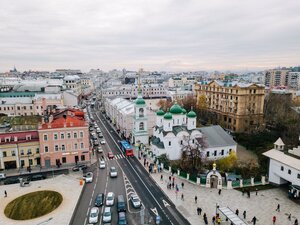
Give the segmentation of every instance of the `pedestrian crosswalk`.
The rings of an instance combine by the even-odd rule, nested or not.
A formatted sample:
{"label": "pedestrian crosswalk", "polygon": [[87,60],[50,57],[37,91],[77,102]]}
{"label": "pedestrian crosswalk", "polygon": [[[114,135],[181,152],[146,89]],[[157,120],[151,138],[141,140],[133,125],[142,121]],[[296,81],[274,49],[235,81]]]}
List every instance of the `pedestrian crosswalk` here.
{"label": "pedestrian crosswalk", "polygon": [[112,159],[110,159],[106,156],[102,156],[102,158],[104,161],[115,160],[126,158],[123,154],[118,154],[114,155],[114,158]]}

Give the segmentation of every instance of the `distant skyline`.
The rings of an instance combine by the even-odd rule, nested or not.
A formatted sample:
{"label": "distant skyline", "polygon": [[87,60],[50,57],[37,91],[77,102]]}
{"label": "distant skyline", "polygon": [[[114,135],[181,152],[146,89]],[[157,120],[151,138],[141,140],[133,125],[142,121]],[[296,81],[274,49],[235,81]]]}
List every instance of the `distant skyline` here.
{"label": "distant skyline", "polygon": [[105,70],[120,69],[137,70],[141,68],[152,71],[187,71],[204,70],[257,71],[282,66],[300,66],[300,14],[300,0],[243,0],[212,0],[208,1],[190,0],[117,0],[113,1],[73,0],[53,0],[49,1],[31,0],[2,0],[0,10],[0,72],[6,72],[15,66],[19,70],[46,70],[53,71],[60,68],[80,69],[85,72],[92,68]]}

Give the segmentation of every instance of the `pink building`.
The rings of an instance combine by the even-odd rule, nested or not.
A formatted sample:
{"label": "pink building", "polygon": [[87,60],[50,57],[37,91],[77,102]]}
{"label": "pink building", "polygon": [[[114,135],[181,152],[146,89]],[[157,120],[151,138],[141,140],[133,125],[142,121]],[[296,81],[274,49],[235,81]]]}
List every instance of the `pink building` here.
{"label": "pink building", "polygon": [[68,109],[61,112],[50,115],[49,121],[44,121],[42,125],[38,129],[40,144],[41,166],[46,167],[57,166],[63,164],[72,164],[90,161],[90,150],[89,137],[88,124],[85,120],[83,111],[78,110]]}

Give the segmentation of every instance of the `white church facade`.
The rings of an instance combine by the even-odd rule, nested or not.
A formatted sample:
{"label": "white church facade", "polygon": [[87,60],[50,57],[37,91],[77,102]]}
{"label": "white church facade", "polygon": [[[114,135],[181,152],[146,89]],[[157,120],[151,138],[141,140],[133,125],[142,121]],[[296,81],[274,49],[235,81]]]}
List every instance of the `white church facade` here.
{"label": "white church facade", "polygon": [[216,160],[228,156],[232,152],[236,152],[237,144],[228,133],[223,130],[220,126],[213,126],[198,128],[196,126],[197,116],[195,112],[191,110],[188,114],[184,108],[183,108],[176,103],[170,108],[169,112],[165,112],[160,109],[156,114],[156,125],[153,129],[153,136],[151,140],[151,151],[157,156],[164,154],[171,160],[181,159],[183,151],[190,149],[198,149],[201,157],[210,160]]}

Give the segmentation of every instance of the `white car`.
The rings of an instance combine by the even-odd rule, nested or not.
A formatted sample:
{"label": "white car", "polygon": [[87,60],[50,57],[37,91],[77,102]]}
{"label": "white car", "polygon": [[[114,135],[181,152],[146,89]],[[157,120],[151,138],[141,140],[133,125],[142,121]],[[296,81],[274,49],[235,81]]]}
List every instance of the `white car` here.
{"label": "white car", "polygon": [[108,192],[106,199],[106,206],[110,206],[114,205],[114,198],[115,196],[113,192]]}
{"label": "white car", "polygon": [[132,204],[133,207],[136,208],[140,208],[141,206],[141,202],[138,196],[136,195],[131,195],[130,200]]}
{"label": "white car", "polygon": [[106,167],[105,163],[105,162],[106,161],[102,160],[100,162],[99,168],[101,169],[105,169],[105,165]]}
{"label": "white car", "polygon": [[112,218],[112,216],[111,207],[105,207],[103,214],[103,221],[104,223],[111,222]]}
{"label": "white car", "polygon": [[117,177],[117,171],[116,167],[110,167],[110,177],[113,178]]}
{"label": "white car", "polygon": [[107,142],[103,139],[100,140],[101,145],[103,145]]}
{"label": "white car", "polygon": [[99,217],[99,208],[97,207],[93,207],[90,212],[89,221],[89,223],[94,224],[98,223]]}
{"label": "white car", "polygon": [[103,153],[103,149],[99,146],[97,148],[97,152],[99,153]]}
{"label": "white car", "polygon": [[89,172],[85,174],[84,178],[86,183],[92,183],[93,179],[93,173],[91,172]]}

